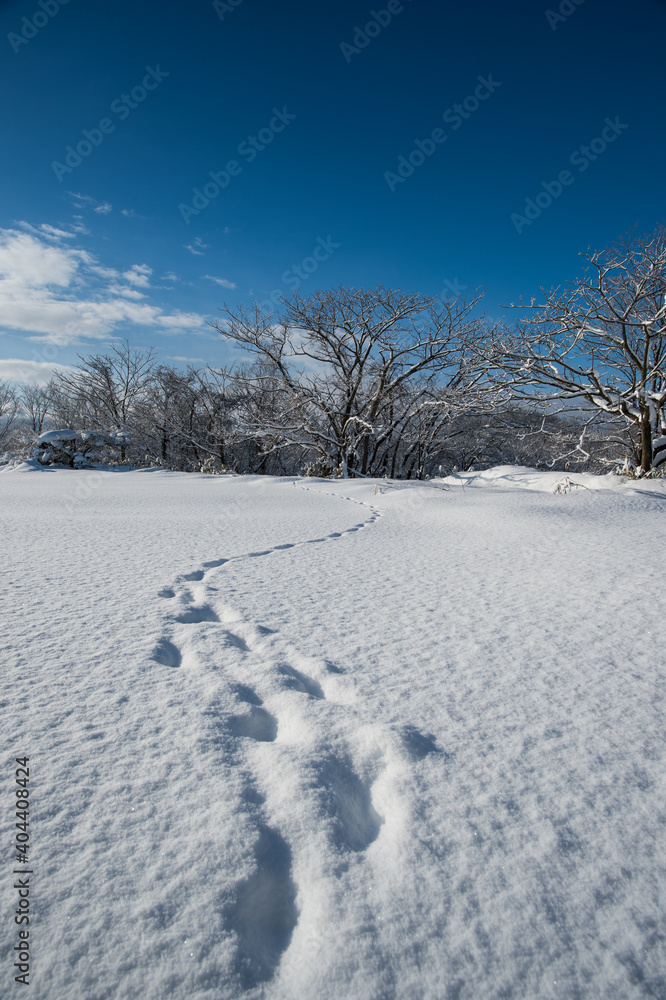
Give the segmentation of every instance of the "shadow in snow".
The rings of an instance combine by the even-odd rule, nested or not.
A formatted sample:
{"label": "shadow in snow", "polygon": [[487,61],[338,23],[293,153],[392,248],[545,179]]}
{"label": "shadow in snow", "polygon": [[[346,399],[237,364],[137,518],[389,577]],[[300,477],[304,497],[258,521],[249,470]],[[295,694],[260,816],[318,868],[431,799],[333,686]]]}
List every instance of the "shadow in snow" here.
{"label": "shadow in snow", "polygon": [[412,725],[404,725],[400,730],[402,741],[410,756],[415,760],[421,760],[432,753],[442,753],[442,749],[436,745],[435,737],[431,734],[423,734],[417,728]]}

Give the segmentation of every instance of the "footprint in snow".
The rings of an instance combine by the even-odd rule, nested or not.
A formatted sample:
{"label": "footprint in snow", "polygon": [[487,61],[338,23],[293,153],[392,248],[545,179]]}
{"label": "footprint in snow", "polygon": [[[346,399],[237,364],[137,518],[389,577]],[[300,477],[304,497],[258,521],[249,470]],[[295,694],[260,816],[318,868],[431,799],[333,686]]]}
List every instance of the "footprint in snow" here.
{"label": "footprint in snow", "polygon": [[178,648],[166,638],[162,638],[156,645],[151,656],[153,661],[164,666],[176,668],[180,667],[182,661],[182,657]]}
{"label": "footprint in snow", "polygon": [[239,976],[243,990],[248,990],[272,978],[282,955],[289,945],[298,917],[295,901],[296,889],[291,876],[292,855],[289,846],[277,831],[263,824],[259,829],[259,836],[254,848],[256,870],[236,887],[236,900],[226,908],[224,914],[228,927],[235,932],[237,939],[236,971]]}
{"label": "footprint in snow", "polygon": [[318,699],[325,699],[324,691],[318,682],[292,667],[282,664],[277,667],[278,673],[286,679],[285,687],[301,692]]}
{"label": "footprint in snow", "polygon": [[334,840],[340,847],[356,852],[364,851],[377,837],[384,820],[373,807],[370,791],[366,784],[355,772],[349,762],[333,754],[329,754],[312,766],[310,784],[321,803],[323,812],[330,817]]}
{"label": "footprint in snow", "polygon": [[219,618],[213,608],[208,605],[199,605],[191,608],[178,615],[175,620],[182,624],[197,624],[205,622],[219,622]]}
{"label": "footprint in snow", "polygon": [[232,685],[231,689],[235,695],[236,694],[240,701],[253,705],[260,706],[263,704],[262,700],[254,690],[247,685],[239,683]]}
{"label": "footprint in snow", "polygon": [[229,631],[225,631],[224,635],[229,645],[231,645],[239,649],[244,652],[249,652],[250,648],[245,641],[239,636]]}
{"label": "footprint in snow", "polygon": [[272,742],[277,738],[278,724],[276,719],[262,707],[263,703],[260,697],[249,685],[236,684],[231,688],[240,701],[250,706],[250,711],[242,715],[232,715],[227,720],[229,729],[233,736],[250,738],[258,742]]}
{"label": "footprint in snow", "polygon": [[249,738],[259,742],[274,742],[277,736],[278,726],[276,719],[267,711],[263,708],[258,706],[251,706],[250,711],[243,715],[229,716],[228,721],[228,727],[233,736]]}

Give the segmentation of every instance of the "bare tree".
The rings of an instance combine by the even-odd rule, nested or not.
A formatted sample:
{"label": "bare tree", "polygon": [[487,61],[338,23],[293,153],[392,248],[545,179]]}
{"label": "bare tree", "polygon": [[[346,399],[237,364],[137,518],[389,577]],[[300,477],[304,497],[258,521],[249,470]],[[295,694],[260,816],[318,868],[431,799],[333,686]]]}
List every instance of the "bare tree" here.
{"label": "bare tree", "polygon": [[198,427],[195,435],[189,439],[223,468],[231,459],[231,448],[237,437],[233,419],[234,412],[238,405],[239,396],[242,391],[237,384],[234,374],[225,369],[216,370],[209,368],[203,370],[189,369],[193,383],[193,390],[197,398],[198,406]]}
{"label": "bare tree", "polygon": [[[321,468],[339,468],[343,475],[369,475],[386,466],[386,453],[408,431],[420,426],[432,429],[431,413],[445,414],[455,400],[470,399],[482,384],[487,368],[487,347],[492,339],[484,318],[475,311],[483,293],[475,291],[469,299],[436,300],[378,287],[372,290],[340,289],[284,299],[279,317],[262,311],[260,306],[234,310],[225,307],[226,320],[210,324],[227,339],[242,345],[258,362],[242,380],[247,388],[247,428],[264,440],[265,449],[297,448],[317,454]],[[419,475],[424,463],[416,457],[415,470]]]}
{"label": "bare tree", "polygon": [[11,383],[0,380],[0,447],[8,443],[16,427],[16,423],[20,408],[18,396],[15,386]]}
{"label": "bare tree", "polygon": [[57,373],[56,378],[58,385],[89,406],[99,426],[107,429],[122,430],[126,428],[133,409],[144,396],[151,381],[154,368],[154,349],[145,351],[131,347],[126,340],[122,345],[113,345],[111,354],[81,357],[75,372]]}
{"label": "bare tree", "polygon": [[190,449],[182,445],[183,436],[180,432],[191,428],[196,406],[192,388],[192,376],[167,365],[159,365],[154,371],[145,395],[136,406],[133,418],[133,424],[139,436],[142,445],[152,459],[167,467],[185,469],[192,466]]}
{"label": "bare tree", "polygon": [[524,398],[541,401],[549,399],[583,400],[609,414],[619,416],[639,431],[638,464],[643,474],[653,467],[653,438],[666,435],[666,230],[661,229],[648,238],[628,238],[605,250],[581,255],[588,263],[582,276],[563,289],[543,290],[545,302],[528,307],[529,315],[517,324],[517,335],[507,343],[504,366],[516,389]]}
{"label": "bare tree", "polygon": [[96,426],[95,410],[87,401],[53,378],[47,386],[48,396],[48,411],[52,421],[57,428],[74,428],[81,429]]}
{"label": "bare tree", "polygon": [[19,396],[22,411],[27,419],[30,431],[37,436],[42,433],[50,408],[50,396],[49,387],[30,384],[26,384],[21,387]]}

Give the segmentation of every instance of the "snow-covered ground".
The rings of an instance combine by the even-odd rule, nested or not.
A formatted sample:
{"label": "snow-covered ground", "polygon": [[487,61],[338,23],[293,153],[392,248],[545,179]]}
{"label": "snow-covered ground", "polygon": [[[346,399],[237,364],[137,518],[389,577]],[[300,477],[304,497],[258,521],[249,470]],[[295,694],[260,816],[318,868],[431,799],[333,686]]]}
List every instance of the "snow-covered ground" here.
{"label": "snow-covered ground", "polygon": [[1,700],[3,860],[0,995],[24,995],[13,979],[16,891],[12,887],[13,759],[31,757],[31,1000],[260,1000],[478,1000],[666,997],[666,818],[664,697],[666,483],[574,475],[566,493],[552,492],[563,475],[508,468],[375,492],[375,483],[186,475],[163,472],[73,472],[21,468],[1,473],[3,666]]}

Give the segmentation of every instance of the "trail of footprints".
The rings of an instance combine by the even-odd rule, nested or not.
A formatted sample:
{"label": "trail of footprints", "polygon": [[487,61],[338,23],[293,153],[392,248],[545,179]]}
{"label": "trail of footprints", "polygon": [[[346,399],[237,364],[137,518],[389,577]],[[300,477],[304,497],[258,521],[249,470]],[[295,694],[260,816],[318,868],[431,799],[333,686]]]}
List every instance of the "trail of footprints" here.
{"label": "trail of footprints", "polygon": [[[360,769],[355,767],[352,750],[340,731],[348,727],[350,711],[358,715],[353,705],[353,690],[338,678],[344,671],[327,661],[303,657],[270,628],[240,620],[233,610],[219,603],[215,572],[228,563],[261,557],[305,545],[326,543],[369,527],[382,515],[372,505],[330,493],[337,498],[371,508],[371,517],[343,531],[226,559],[222,558],[203,563],[203,568],[180,576],[174,587],[165,587],[158,595],[171,603],[169,634],[161,637],[152,654],[153,662],[168,668],[212,668],[220,691],[205,708],[210,742],[223,748],[227,760],[239,766],[244,776],[244,798],[256,830],[254,874],[236,886],[234,901],[226,907],[225,918],[237,937],[236,971],[243,989],[250,989],[271,979],[297,925],[296,888],[292,878],[292,850],[280,833],[265,822],[264,802],[249,746],[277,743],[288,758],[290,744],[298,753],[294,777],[298,786],[297,806],[311,810],[326,829],[329,840],[343,868],[346,856],[362,853],[377,839],[384,821],[372,804],[372,786],[384,767],[381,745]],[[415,761],[439,749],[431,738],[405,726],[398,736],[408,757]],[[309,667],[321,675],[319,681],[305,670]],[[266,709],[265,699],[279,708]]]}

